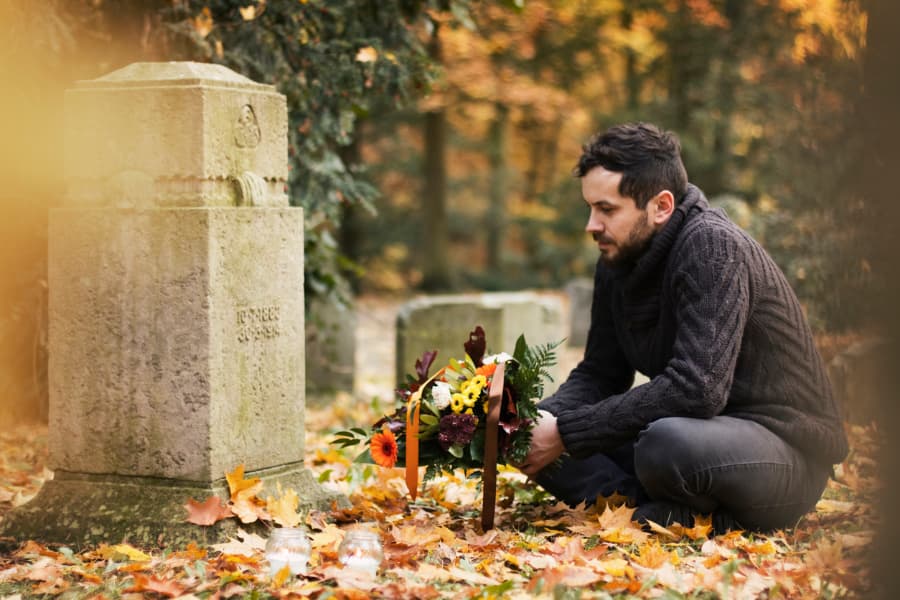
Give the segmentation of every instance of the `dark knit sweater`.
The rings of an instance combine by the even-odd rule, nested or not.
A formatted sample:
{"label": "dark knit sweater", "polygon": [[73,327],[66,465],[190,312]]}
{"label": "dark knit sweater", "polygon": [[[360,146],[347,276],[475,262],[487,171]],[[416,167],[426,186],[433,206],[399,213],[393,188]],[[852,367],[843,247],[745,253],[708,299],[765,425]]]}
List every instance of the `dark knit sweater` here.
{"label": "dark knit sweater", "polygon": [[[539,404],[554,415],[566,450],[577,458],[604,451],[631,440],[652,421],[669,416],[706,418],[724,414],[757,422],[823,465],[842,461],[848,450],[839,410],[799,302],[779,268],[759,244],[729,220],[721,210],[711,208],[699,188],[691,186],[665,226],[654,237],[646,253],[629,269],[613,269],[599,262],[596,270],[591,322],[584,358],[556,393]],[[651,380],[630,390],[636,369]]]}

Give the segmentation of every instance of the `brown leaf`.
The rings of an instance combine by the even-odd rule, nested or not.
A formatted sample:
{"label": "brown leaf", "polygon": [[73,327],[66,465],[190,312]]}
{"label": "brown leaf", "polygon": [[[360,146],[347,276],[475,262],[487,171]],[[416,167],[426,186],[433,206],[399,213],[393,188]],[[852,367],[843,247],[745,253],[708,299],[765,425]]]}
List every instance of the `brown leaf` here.
{"label": "brown leaf", "polygon": [[228,506],[217,496],[213,495],[201,503],[192,498],[184,505],[188,513],[187,521],[196,525],[209,526],[214,524],[220,520],[233,516],[233,514]]}

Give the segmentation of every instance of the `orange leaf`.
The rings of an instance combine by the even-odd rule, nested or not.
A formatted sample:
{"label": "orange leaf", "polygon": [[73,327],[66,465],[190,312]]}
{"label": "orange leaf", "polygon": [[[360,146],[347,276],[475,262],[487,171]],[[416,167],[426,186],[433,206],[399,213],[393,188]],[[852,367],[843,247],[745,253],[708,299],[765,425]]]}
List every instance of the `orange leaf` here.
{"label": "orange leaf", "polygon": [[228,506],[217,496],[210,496],[207,500],[201,503],[192,498],[184,505],[188,513],[187,521],[194,524],[206,526],[212,525],[220,520],[233,516],[233,514]]}
{"label": "orange leaf", "polygon": [[685,528],[683,533],[693,540],[697,540],[707,538],[712,528],[711,523],[711,515],[704,516],[698,515],[694,515],[694,526],[691,528]]}
{"label": "orange leaf", "polygon": [[205,548],[201,548],[192,540],[183,551],[177,551],[170,555],[174,558],[185,558],[191,560],[201,560],[207,557],[207,551]]}
{"label": "orange leaf", "polygon": [[165,596],[172,597],[181,596],[184,592],[184,588],[174,581],[161,579],[155,576],[149,577],[138,574],[134,574],[134,585],[130,588],[126,589],[125,592],[154,592]]}
{"label": "orange leaf", "polygon": [[244,465],[240,464],[233,472],[225,474],[229,487],[231,500],[233,501],[240,497],[247,498],[254,496],[262,489],[262,482],[260,478],[256,477],[248,479],[244,479]]}

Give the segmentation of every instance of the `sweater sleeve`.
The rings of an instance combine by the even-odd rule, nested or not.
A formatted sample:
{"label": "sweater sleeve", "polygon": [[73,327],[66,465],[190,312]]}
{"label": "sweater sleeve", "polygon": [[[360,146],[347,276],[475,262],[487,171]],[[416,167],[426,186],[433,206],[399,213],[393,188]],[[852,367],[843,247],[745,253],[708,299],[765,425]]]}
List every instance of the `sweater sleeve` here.
{"label": "sweater sleeve", "polygon": [[554,414],[562,411],[592,405],[610,396],[627,390],[633,384],[635,372],[623,354],[616,335],[610,304],[610,287],[607,282],[612,274],[598,262],[595,274],[591,313],[591,322],[583,358],[567,379],[554,394],[541,402],[538,407]]}
{"label": "sweater sleeve", "polygon": [[750,282],[744,252],[738,240],[730,236],[716,235],[714,228],[697,232],[671,251],[678,253],[671,264],[676,266],[665,293],[674,309],[676,334],[671,356],[664,370],[647,383],[610,397],[595,405],[567,404],[556,412],[558,426],[564,445],[573,456],[580,457],[610,449],[632,439],[652,421],[669,416],[708,418],[721,413],[728,399],[750,305]]}

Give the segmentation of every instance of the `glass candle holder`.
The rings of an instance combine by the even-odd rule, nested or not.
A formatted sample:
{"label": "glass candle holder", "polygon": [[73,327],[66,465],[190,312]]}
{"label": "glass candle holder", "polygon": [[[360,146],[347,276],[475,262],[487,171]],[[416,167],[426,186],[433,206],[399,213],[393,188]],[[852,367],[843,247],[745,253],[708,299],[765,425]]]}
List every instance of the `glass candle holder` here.
{"label": "glass candle holder", "polygon": [[374,528],[365,526],[352,529],[347,531],[339,547],[338,556],[339,561],[345,569],[362,572],[375,576],[383,560],[383,551],[379,534]]}
{"label": "glass candle holder", "polygon": [[311,546],[304,528],[300,527],[287,528],[289,527],[273,529],[267,541],[265,549],[265,556],[270,566],[270,576],[275,576],[283,567],[288,566],[291,575],[305,574],[310,556]]}

